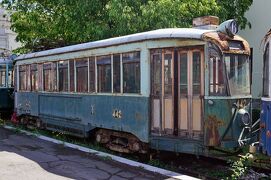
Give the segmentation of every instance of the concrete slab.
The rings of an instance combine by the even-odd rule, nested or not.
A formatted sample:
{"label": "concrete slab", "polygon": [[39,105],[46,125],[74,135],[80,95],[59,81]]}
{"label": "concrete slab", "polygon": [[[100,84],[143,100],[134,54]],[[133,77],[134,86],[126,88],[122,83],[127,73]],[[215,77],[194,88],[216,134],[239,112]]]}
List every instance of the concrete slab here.
{"label": "concrete slab", "polygon": [[60,144],[56,144],[33,137],[18,133],[0,127],[0,179],[18,179],[22,180],[35,179],[51,179],[55,180],[62,179],[117,179],[121,180],[122,179],[166,179],[167,177],[159,174],[150,172],[143,169],[133,167],[121,164],[112,160],[98,157],[96,155],[65,147]]}

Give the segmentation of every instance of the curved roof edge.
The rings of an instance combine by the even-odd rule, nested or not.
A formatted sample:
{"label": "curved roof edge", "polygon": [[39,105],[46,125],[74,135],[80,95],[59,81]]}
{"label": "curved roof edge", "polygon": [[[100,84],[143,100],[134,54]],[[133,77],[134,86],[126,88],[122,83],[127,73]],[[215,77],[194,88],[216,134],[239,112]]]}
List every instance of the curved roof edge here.
{"label": "curved roof edge", "polygon": [[0,64],[12,64],[13,61],[12,60],[8,58],[4,58],[0,57]]}
{"label": "curved roof edge", "polygon": [[145,32],[118,37],[102,40],[74,45],[59,48],[48,50],[33,53],[21,55],[17,58],[14,60],[20,60],[51,55],[59,54],[67,52],[71,52],[102,47],[117,45],[121,44],[141,41],[146,40],[158,39],[173,38],[181,38],[196,39],[200,39],[202,38],[202,34],[207,32],[214,31],[212,30],[195,29],[191,28],[170,28],[166,29],[161,29]]}

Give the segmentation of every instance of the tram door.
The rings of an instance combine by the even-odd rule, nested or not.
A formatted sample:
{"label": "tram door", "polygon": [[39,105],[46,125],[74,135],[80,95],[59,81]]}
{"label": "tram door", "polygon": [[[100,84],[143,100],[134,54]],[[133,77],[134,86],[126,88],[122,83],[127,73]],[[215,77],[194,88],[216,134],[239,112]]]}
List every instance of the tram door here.
{"label": "tram door", "polygon": [[198,138],[202,133],[202,117],[203,101],[202,101],[204,89],[203,62],[203,50],[199,49],[190,49],[186,50],[179,50],[179,59],[178,63],[179,67],[178,71],[179,93],[179,104],[178,131],[180,136],[185,136],[191,138]]}
{"label": "tram door", "polygon": [[153,134],[178,135],[193,138],[195,134],[200,134],[202,129],[202,104],[201,95],[203,91],[203,86],[201,86],[203,79],[202,73],[203,51],[190,49],[189,50],[165,49],[160,49],[156,50],[151,50],[151,93],[152,125],[151,129]]}

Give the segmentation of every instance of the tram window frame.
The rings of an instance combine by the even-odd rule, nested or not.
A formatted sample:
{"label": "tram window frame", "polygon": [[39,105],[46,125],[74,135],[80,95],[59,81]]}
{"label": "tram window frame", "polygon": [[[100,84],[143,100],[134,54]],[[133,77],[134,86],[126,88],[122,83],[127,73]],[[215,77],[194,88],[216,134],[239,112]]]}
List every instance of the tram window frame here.
{"label": "tram window frame", "polygon": [[57,69],[56,71],[57,67],[56,62],[50,62],[48,63],[44,63],[43,66],[43,90],[47,92],[52,92],[57,91]]}
{"label": "tram window frame", "polygon": [[121,91],[121,54],[113,54],[113,93],[120,93]]}
{"label": "tram window frame", "polygon": [[112,72],[111,59],[111,55],[104,55],[102,56],[97,56],[97,63],[96,61],[97,67],[97,89],[98,93],[112,93]]}
{"label": "tram window frame", "polygon": [[[27,89],[27,78],[26,65],[20,65],[19,68],[19,91],[26,91]],[[22,78],[23,77],[25,78]]]}
{"label": "tram window frame", "polygon": [[30,79],[31,87],[31,91],[38,91],[38,68],[37,64],[31,64],[30,69]]}
{"label": "tram window frame", "polygon": [[88,59],[84,58],[80,59],[78,59],[75,61],[76,77],[76,92],[81,93],[87,93],[88,91],[88,72]]}
{"label": "tram window frame", "polygon": [[153,61],[151,64],[152,66],[151,71],[152,77],[151,75],[152,81],[151,79],[152,85],[152,95],[154,96],[158,96],[162,94],[162,83],[161,79],[162,75],[162,49],[156,49],[151,51],[151,54]]}
{"label": "tram window frame", "polygon": [[[131,51],[133,52],[124,53],[122,54],[122,58],[123,76],[123,93],[133,93],[138,94],[140,93],[141,85],[141,78],[140,74],[141,74],[140,62],[140,58],[141,56],[140,51]],[[126,58],[126,55],[129,56],[129,58]],[[132,73],[132,69],[134,70],[133,75]],[[133,81],[135,82],[132,82]]]}
{"label": "tram window frame", "polygon": [[75,88],[76,84],[76,72],[75,74],[76,69],[75,65],[75,61],[74,59],[70,59],[69,61],[68,59],[68,75],[67,73],[68,79],[68,89],[67,91],[71,92],[75,92],[77,88],[76,86]]}
{"label": "tram window frame", "polygon": [[226,78],[226,69],[224,59],[222,54],[220,50],[216,45],[212,43],[208,43],[208,50],[209,56],[208,61],[209,81],[209,95],[214,96],[227,96],[229,95],[228,88],[228,82]]}
{"label": "tram window frame", "polygon": [[0,87],[6,87],[6,68],[4,68],[5,67],[7,66],[5,64],[4,67],[2,68],[1,66],[0,77]]}
{"label": "tram window frame", "polygon": [[68,92],[69,90],[69,61],[65,60],[67,61],[59,61],[58,64],[58,91],[61,92]]}
{"label": "tram window frame", "polygon": [[269,64],[270,58],[270,46],[269,41],[265,47],[264,57],[263,74],[263,97],[269,97],[270,95],[270,88],[269,88],[270,86],[269,81],[270,77],[269,73],[270,69],[270,62]]}
{"label": "tram window frame", "polygon": [[201,80],[201,72],[202,74],[201,65],[201,52],[199,51],[193,51],[192,55],[193,63],[192,63],[193,68],[192,72],[193,70],[193,78],[192,76],[193,83],[192,81],[193,86],[192,91],[193,89],[193,93],[194,97],[195,95],[199,95],[203,94],[201,92],[201,85],[202,87]]}
{"label": "tram window frame", "polygon": [[10,87],[14,87],[14,73],[11,66],[9,66],[8,73],[8,81],[7,85],[10,89]]}
{"label": "tram window frame", "polygon": [[92,55],[89,59],[89,67],[88,72],[89,70],[88,74],[89,72],[89,92],[92,93],[96,91],[96,75],[95,68],[96,70],[95,65],[96,67],[95,62],[95,57],[93,56]]}

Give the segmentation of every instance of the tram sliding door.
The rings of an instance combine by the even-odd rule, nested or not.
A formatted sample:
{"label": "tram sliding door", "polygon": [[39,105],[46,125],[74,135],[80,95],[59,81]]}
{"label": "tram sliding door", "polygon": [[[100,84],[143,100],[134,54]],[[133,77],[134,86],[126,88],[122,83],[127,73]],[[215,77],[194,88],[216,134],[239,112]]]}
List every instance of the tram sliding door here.
{"label": "tram sliding door", "polygon": [[174,50],[170,49],[162,50],[153,50],[151,54],[152,68],[152,125],[152,132],[157,133],[168,134],[172,134],[174,126],[173,117],[173,64],[173,60]]}
{"label": "tram sliding door", "polygon": [[178,131],[180,136],[185,136],[191,138],[198,138],[202,133],[202,121],[203,113],[202,115],[203,106],[203,102],[202,100],[204,91],[203,60],[203,50],[199,48],[194,49],[181,49],[179,52],[179,59],[178,63],[179,71],[179,81],[178,79],[179,85],[179,114],[178,121],[179,129]]}
{"label": "tram sliding door", "polygon": [[[151,89],[152,129],[152,134],[163,134],[185,136],[190,138],[194,138],[201,134],[202,134],[202,112],[203,106],[202,101],[203,87],[202,85],[204,81],[203,76],[203,52],[202,48],[197,48],[195,49],[159,49],[151,51]],[[173,91],[176,87],[179,91]]]}

